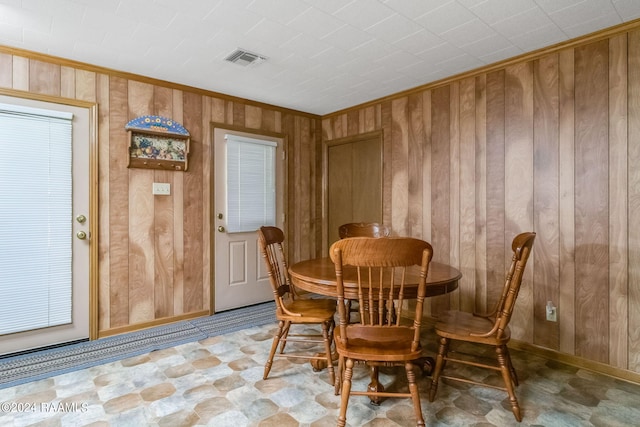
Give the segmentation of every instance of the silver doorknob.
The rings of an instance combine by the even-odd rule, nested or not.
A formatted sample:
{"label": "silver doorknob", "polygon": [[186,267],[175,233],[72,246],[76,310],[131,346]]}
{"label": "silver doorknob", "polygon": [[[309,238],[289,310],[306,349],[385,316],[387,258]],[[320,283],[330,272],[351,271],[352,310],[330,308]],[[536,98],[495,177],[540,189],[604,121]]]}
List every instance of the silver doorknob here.
{"label": "silver doorknob", "polygon": [[78,231],[76,235],[78,239],[83,240],[85,240],[87,236],[86,232],[82,231]]}
{"label": "silver doorknob", "polygon": [[221,232],[225,232],[225,228],[222,226],[218,226],[218,231]]}

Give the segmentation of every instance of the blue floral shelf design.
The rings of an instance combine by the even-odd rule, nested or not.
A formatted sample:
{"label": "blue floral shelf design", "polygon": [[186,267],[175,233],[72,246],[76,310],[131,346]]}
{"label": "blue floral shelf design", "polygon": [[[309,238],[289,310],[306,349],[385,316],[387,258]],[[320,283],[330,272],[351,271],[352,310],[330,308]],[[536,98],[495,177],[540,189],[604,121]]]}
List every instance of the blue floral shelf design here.
{"label": "blue floral shelf design", "polygon": [[139,168],[184,171],[188,170],[188,161],[190,134],[182,125],[170,119],[164,117],[147,115],[136,118],[130,121],[125,127],[129,135],[129,160],[128,167]]}

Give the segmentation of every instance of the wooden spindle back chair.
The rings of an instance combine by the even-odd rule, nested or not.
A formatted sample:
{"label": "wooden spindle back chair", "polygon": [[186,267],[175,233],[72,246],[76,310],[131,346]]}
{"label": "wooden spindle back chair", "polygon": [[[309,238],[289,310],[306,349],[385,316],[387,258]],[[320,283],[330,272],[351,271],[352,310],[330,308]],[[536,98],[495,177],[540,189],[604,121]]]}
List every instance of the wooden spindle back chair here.
{"label": "wooden spindle back chair", "polygon": [[358,223],[349,223],[341,225],[338,230],[340,239],[351,237],[386,237],[390,236],[390,230],[387,226],[377,223],[365,223],[362,222]]}
{"label": "wooden spindle back chair", "polygon": [[[500,297],[492,311],[486,314],[469,313],[458,311],[448,311],[442,314],[435,326],[435,331],[439,338],[439,347],[434,370],[432,374],[432,382],[428,400],[433,401],[437,391],[439,380],[443,378],[500,389],[508,393],[512,411],[517,421],[522,421],[522,414],[515,393],[515,388],[518,384],[516,372],[512,364],[507,345],[510,339],[510,331],[508,325],[513,313],[515,304],[521,285],[525,268],[535,239],[536,234],[532,232],[527,232],[517,235],[512,242],[513,256]],[[489,384],[458,376],[444,376],[442,372],[447,362],[456,363],[500,371],[505,387],[497,387]],[[484,362],[482,358],[470,357],[450,356],[450,341],[457,341],[494,346],[497,354],[497,363],[491,364]]]}
{"label": "wooden spindle back chair", "polygon": [[[430,243],[412,238],[379,238],[355,237],[339,240],[331,246],[330,255],[335,264],[338,302],[339,323],[334,332],[334,341],[339,357],[339,364],[336,389],[342,392],[338,426],[345,426],[348,401],[351,395],[365,395],[371,398],[386,397],[411,397],[418,425],[424,425],[414,367],[414,363],[422,356],[420,333],[428,270],[433,251]],[[366,362],[370,367],[404,365],[409,386],[409,392],[387,392],[377,381],[365,391],[352,390],[351,380],[355,362]],[[359,311],[359,323],[351,322],[351,317],[344,303],[346,285],[343,280],[344,268],[357,268],[357,283],[349,290],[357,296]],[[417,289],[413,287],[414,294],[409,294],[408,280],[417,280]],[[415,300],[415,304],[409,304],[410,300]]]}
{"label": "wooden spindle back chair", "polygon": [[[332,360],[332,342],[336,304],[334,299],[306,299],[296,298],[290,278],[283,246],[284,234],[278,227],[262,226],[258,232],[260,248],[265,262],[276,305],[276,316],[278,324],[268,359],[265,365],[263,378],[267,380],[279,344],[280,346],[279,356],[293,358],[302,358],[317,361],[322,361],[329,369],[331,383],[335,383],[335,375]],[[325,353],[296,352],[284,353],[286,341],[321,344]],[[305,328],[312,324],[319,324],[321,328],[321,334],[304,333],[289,334],[292,325],[301,325]]]}

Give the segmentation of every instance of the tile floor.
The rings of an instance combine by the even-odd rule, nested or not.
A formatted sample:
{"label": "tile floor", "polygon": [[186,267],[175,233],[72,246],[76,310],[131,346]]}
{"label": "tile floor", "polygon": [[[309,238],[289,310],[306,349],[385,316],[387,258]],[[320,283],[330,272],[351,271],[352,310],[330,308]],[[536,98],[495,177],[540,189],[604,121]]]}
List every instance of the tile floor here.
{"label": "tile floor", "polygon": [[[340,397],[334,395],[327,371],[313,372],[309,364],[300,360],[276,359],[268,380],[262,379],[264,361],[269,349],[274,325],[267,325],[211,338],[54,377],[0,390],[0,426],[234,426],[313,426],[335,426]],[[427,426],[640,426],[640,385],[636,385],[513,350],[512,357],[521,382],[517,392],[524,414],[523,422],[516,423],[503,392],[456,383],[441,383],[436,400],[431,404],[426,398],[430,381],[427,376],[420,379],[423,412]],[[372,406],[366,397],[355,396],[350,399],[348,422],[350,426],[415,426],[413,410],[408,399],[387,399],[379,406]],[[387,388],[402,387],[404,374],[394,370],[383,370],[381,377]],[[363,387],[369,380],[364,366],[354,372],[354,387]],[[431,331],[426,331],[424,341],[431,354],[435,348],[435,339]]]}

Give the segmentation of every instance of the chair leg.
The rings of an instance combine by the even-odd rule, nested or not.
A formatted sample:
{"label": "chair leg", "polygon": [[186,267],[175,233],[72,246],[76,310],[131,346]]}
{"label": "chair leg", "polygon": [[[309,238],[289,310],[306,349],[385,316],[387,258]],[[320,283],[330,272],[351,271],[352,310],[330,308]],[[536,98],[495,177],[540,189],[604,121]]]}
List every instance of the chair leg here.
{"label": "chair leg", "polygon": [[417,426],[424,427],[425,425],[424,419],[422,413],[419,394],[418,387],[416,380],[415,371],[414,372],[415,366],[411,362],[407,362],[405,365],[406,374],[413,404],[416,418]]}
{"label": "chair leg", "polygon": [[342,356],[338,356],[338,367],[335,382],[335,395],[339,395],[341,390],[341,386],[343,377],[344,363],[344,359]]}
{"label": "chair leg", "polygon": [[438,386],[439,378],[444,367],[446,362],[445,360],[448,350],[449,344],[449,340],[445,337],[440,338],[440,343],[438,353],[436,359],[435,367],[432,374],[432,380],[430,389],[429,394],[429,401],[432,402],[435,398],[437,391]]}
{"label": "chair leg", "polygon": [[291,322],[287,321],[284,326],[283,331],[280,335],[280,349],[279,353],[281,354],[284,353],[285,346],[287,341],[286,340],[288,336],[291,324]]}
{"label": "chair leg", "polygon": [[329,322],[327,322],[322,324],[322,333],[325,349],[327,364],[329,371],[330,379],[331,383],[335,383],[335,374],[332,357],[332,352],[331,345],[332,341],[330,333],[331,331],[331,326]]}
{"label": "chair leg", "polygon": [[353,359],[347,358],[344,362],[344,377],[342,385],[341,394],[341,401],[339,414],[337,422],[337,427],[344,427],[346,424],[346,416],[347,410],[351,387],[351,383],[354,363]]}
{"label": "chair leg", "polygon": [[508,393],[513,414],[518,422],[522,421],[522,414],[515,393],[513,379],[511,376],[511,369],[508,358],[508,351],[505,346],[497,346],[496,349],[498,361],[502,375]]}
{"label": "chair leg", "polygon": [[509,350],[508,352],[508,347],[505,346],[505,354],[511,374],[512,379],[515,386],[519,386],[519,382],[517,374],[511,360]]}
{"label": "chair leg", "polygon": [[272,344],[268,358],[265,364],[264,373],[262,378],[266,380],[269,374],[277,348],[284,331],[285,323],[284,321],[279,321],[278,326],[277,332],[274,336]]}

